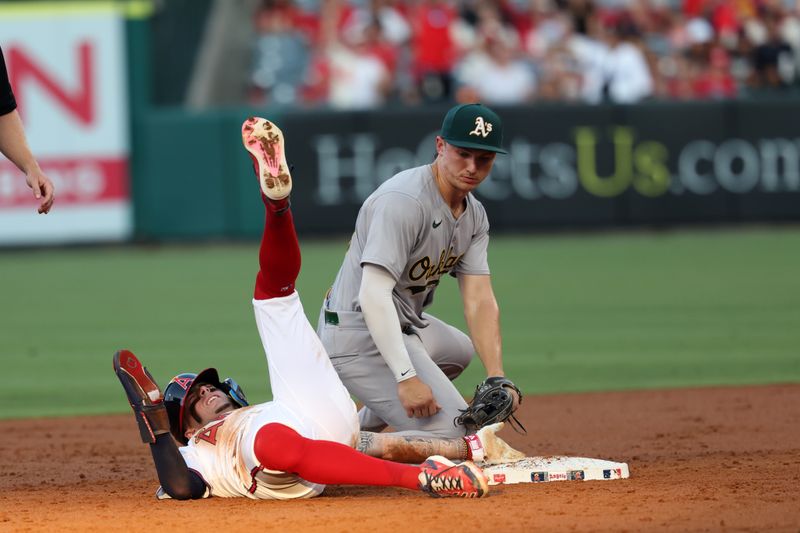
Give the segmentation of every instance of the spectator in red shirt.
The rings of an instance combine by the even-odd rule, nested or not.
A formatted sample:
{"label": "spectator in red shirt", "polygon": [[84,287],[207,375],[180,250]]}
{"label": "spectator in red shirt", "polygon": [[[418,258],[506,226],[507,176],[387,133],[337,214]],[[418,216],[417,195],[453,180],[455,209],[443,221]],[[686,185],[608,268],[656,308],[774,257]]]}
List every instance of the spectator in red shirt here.
{"label": "spectator in red shirt", "polygon": [[458,20],[458,12],[447,0],[422,0],[410,11],[410,20],[413,32],[412,45],[412,70],[418,85],[419,95],[425,101],[437,101],[449,99],[452,95],[452,79],[451,72],[457,59],[457,48],[451,35],[452,27]]}
{"label": "spectator in red shirt", "polygon": [[737,88],[735,80],[731,74],[730,69],[730,60],[727,53],[722,47],[717,46],[711,49],[707,66],[699,70],[699,73],[693,84],[693,96],[702,99],[721,99],[734,98],[737,94]]}

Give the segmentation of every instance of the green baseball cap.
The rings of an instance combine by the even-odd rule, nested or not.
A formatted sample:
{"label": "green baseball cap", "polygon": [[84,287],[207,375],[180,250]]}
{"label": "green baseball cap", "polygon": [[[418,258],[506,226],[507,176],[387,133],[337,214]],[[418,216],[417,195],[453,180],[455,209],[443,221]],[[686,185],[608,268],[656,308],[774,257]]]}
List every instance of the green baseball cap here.
{"label": "green baseball cap", "polygon": [[502,123],[498,115],[489,108],[479,103],[457,105],[450,109],[444,119],[441,130],[441,137],[448,143],[461,148],[480,149],[504,154],[508,153],[502,147]]}

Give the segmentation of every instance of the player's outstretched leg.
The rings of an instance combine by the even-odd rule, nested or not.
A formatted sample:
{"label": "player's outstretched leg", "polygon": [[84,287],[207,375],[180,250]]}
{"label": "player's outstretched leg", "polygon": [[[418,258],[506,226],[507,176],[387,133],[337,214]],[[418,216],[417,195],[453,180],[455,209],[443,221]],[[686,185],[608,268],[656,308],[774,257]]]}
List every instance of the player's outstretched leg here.
{"label": "player's outstretched leg", "polygon": [[255,454],[262,466],[267,469],[295,473],[307,481],[328,485],[352,485],[393,486],[423,491],[435,497],[446,496],[475,498],[485,496],[488,492],[488,483],[481,469],[469,461],[455,463],[441,456],[430,457],[420,466],[406,465],[367,456],[346,445],[330,441],[309,439],[300,435],[294,430],[282,424],[273,423],[263,426],[257,433],[254,444]]}
{"label": "player's outstretched leg", "polygon": [[256,117],[250,117],[242,124],[242,138],[244,146],[253,160],[255,171],[259,180],[262,198],[266,208],[265,222],[259,254],[260,271],[257,276],[254,298],[260,300],[291,295],[294,291],[296,278],[299,274],[301,262],[300,250],[289,205],[289,196],[292,186],[291,175],[285,159],[284,137],[280,129],[268,120]]}

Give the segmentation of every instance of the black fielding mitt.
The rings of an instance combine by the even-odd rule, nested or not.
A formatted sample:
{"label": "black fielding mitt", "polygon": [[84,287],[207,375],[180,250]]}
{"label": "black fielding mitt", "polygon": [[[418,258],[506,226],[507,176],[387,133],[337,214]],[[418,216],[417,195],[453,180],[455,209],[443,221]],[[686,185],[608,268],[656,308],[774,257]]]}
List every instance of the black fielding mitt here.
{"label": "black fielding mitt", "polygon": [[518,387],[509,379],[495,376],[487,378],[477,386],[474,397],[466,409],[461,411],[462,414],[455,418],[455,423],[466,426],[473,426],[477,429],[500,422],[504,422],[510,419],[510,425],[519,433],[527,434],[526,430],[514,415],[513,394],[507,389],[512,389],[517,392],[521,404],[522,394]]}

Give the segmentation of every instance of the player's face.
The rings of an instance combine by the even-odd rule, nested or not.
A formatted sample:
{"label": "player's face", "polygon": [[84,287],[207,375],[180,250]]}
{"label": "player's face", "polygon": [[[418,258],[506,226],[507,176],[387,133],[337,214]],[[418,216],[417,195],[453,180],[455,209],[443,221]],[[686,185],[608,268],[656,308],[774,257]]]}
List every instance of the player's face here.
{"label": "player's face", "polygon": [[191,428],[199,428],[223,414],[234,409],[234,405],[228,396],[221,390],[210,384],[201,384],[194,388],[187,399],[187,412],[188,416],[187,425]]}
{"label": "player's face", "polygon": [[439,178],[445,182],[449,187],[462,192],[469,192],[476,188],[488,175],[492,168],[496,156],[495,152],[477,149],[462,148],[449,144],[440,137],[437,137],[437,147]]}

